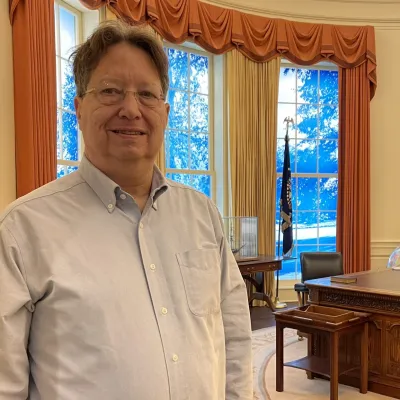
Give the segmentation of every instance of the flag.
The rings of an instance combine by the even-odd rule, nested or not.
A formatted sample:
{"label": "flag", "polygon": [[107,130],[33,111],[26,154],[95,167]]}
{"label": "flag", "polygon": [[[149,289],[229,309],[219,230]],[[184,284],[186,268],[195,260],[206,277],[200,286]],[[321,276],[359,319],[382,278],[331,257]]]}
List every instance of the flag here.
{"label": "flag", "polygon": [[289,144],[289,138],[287,133],[285,139],[284,164],[283,169],[282,184],[280,200],[280,215],[282,219],[281,224],[281,228],[283,235],[283,256],[290,257],[293,247],[292,217],[292,200],[291,177],[290,159]]}

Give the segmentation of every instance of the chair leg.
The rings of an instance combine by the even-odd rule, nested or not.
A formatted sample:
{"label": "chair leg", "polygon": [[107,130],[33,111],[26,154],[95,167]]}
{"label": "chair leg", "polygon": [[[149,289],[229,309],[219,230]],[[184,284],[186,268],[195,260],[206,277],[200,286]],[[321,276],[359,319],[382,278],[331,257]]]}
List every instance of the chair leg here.
{"label": "chair leg", "polygon": [[302,296],[300,292],[295,292],[297,293],[298,303],[299,307],[303,306],[302,305]]}
{"label": "chair leg", "polygon": [[308,293],[304,293],[304,301],[303,305],[306,305],[308,302],[308,297],[309,297]]}

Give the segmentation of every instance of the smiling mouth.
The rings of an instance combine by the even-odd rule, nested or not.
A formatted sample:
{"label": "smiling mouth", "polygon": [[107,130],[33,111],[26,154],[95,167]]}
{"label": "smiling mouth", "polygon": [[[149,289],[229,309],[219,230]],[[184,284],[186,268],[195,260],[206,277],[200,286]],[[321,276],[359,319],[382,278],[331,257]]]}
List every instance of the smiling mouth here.
{"label": "smiling mouth", "polygon": [[112,130],[110,131],[116,134],[130,136],[138,136],[145,135],[145,133],[137,131],[129,130]]}

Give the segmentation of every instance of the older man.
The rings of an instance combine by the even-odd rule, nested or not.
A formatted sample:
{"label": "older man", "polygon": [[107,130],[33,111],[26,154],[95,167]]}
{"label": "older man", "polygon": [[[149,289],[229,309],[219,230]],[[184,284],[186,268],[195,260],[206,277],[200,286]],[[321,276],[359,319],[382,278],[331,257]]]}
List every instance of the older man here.
{"label": "older man", "polygon": [[74,73],[77,86],[76,112],[85,143],[85,154],[78,171],[45,186],[14,202],[0,218],[0,400],[168,400],[195,400],[252,399],[251,334],[245,287],[234,258],[225,239],[220,217],[214,204],[205,196],[186,186],[167,180],[153,164],[161,147],[169,111],[165,98],[168,87],[168,63],[161,44],[144,30],[117,23],[105,23],[74,53]]}

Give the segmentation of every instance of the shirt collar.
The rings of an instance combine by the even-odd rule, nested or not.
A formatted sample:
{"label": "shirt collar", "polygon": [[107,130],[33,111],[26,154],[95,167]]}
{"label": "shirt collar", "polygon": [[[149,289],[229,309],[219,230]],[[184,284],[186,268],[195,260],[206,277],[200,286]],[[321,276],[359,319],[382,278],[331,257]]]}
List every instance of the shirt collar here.
{"label": "shirt collar", "polygon": [[[117,189],[122,190],[118,184],[117,184],[97,168],[84,156],[83,157],[79,166],[79,172],[83,178],[96,194],[110,213],[113,212],[116,206],[116,193]],[[162,193],[166,191],[168,187],[167,181],[157,166],[154,166],[154,170],[150,195],[152,202],[152,207],[157,211],[157,203],[156,201]]]}

